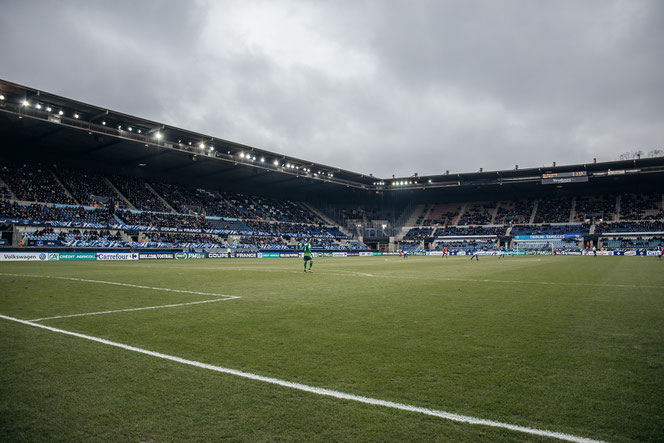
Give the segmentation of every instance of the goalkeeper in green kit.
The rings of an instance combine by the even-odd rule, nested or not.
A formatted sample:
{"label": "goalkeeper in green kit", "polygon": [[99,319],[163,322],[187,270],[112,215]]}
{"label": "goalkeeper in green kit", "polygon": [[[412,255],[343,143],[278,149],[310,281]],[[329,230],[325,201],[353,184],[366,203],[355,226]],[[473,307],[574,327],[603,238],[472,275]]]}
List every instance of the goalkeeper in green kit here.
{"label": "goalkeeper in green kit", "polygon": [[[311,270],[312,264],[313,266],[313,261],[311,249],[311,244],[307,241],[305,240],[301,245],[301,249],[304,253],[303,257],[304,261],[304,272],[314,272]],[[309,264],[309,268],[307,271],[307,261]]]}

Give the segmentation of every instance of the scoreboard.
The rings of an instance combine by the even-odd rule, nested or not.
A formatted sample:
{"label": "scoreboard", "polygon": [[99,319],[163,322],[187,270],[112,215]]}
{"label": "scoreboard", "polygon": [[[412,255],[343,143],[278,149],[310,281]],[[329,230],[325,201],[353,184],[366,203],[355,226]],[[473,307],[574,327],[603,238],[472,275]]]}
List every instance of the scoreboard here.
{"label": "scoreboard", "polygon": [[574,172],[552,173],[547,173],[542,175],[542,184],[562,184],[569,183],[588,182],[588,176],[586,171],[572,171]]}

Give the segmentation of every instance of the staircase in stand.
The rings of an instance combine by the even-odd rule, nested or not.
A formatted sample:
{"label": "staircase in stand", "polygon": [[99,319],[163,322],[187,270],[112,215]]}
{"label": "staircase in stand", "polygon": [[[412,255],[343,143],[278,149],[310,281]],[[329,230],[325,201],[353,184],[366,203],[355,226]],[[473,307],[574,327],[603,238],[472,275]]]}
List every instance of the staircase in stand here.
{"label": "staircase in stand", "polygon": [[115,193],[119,196],[122,201],[126,203],[128,208],[131,209],[136,210],[137,208],[120,192],[108,178],[104,178],[105,181]]}

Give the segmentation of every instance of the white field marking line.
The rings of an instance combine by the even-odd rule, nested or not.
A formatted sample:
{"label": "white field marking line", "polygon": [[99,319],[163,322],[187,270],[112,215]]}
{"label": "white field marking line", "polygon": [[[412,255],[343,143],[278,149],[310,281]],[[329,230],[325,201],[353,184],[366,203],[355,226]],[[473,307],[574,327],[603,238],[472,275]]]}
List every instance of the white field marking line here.
{"label": "white field marking line", "polygon": [[601,443],[601,441],[563,433],[533,428],[469,416],[460,415],[448,412],[367,397],[301,384],[208,364],[131,346],[100,338],[64,330],[25,320],[18,319],[0,314],[0,318],[11,321],[75,337],[158,358],[213,371],[302,391],[318,395],[400,410],[433,416],[457,422],[500,428],[522,433],[581,443]]}
{"label": "white field marking line", "polygon": [[94,283],[130,287],[142,289],[182,293],[200,295],[219,297],[223,297],[227,299],[234,299],[241,298],[238,296],[234,296],[223,294],[202,292],[167,288],[144,286],[118,282],[101,281],[97,280],[73,278],[72,277],[52,276],[43,275],[23,274],[0,273],[0,275],[7,276],[56,279]]}
{"label": "white field marking line", "polygon": [[192,305],[230,300],[231,299],[219,298],[215,299],[184,303],[145,307],[131,308],[116,310],[104,311],[84,313],[56,316],[35,319],[29,320],[33,322],[37,322],[46,320],[67,318],[100,315],[124,312],[147,310],[155,309],[168,308]]}

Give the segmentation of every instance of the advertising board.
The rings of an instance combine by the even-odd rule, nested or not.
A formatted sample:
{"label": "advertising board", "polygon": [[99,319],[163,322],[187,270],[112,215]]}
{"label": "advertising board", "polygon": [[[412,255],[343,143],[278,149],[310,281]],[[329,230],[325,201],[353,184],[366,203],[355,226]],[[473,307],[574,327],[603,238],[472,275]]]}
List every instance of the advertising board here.
{"label": "advertising board", "polygon": [[144,260],[149,259],[153,260],[168,259],[174,259],[174,254],[172,253],[139,253],[139,257],[138,255],[139,260]]}
{"label": "advertising board", "polygon": [[39,261],[58,260],[57,254],[50,254],[43,252],[8,252],[4,253],[0,253],[0,261]]}
{"label": "advertising board", "polygon": [[97,260],[114,261],[134,260],[138,260],[138,253],[116,252],[118,253],[97,253]]}
{"label": "advertising board", "polygon": [[[227,252],[216,252],[212,251],[214,252],[208,252],[204,255],[208,258],[216,259],[217,258],[228,258],[228,256]],[[185,257],[178,257],[179,254],[176,254],[176,258],[187,258]]]}
{"label": "advertising board", "polygon": [[237,252],[233,255],[238,258],[257,258],[258,256],[259,255],[255,252]]}
{"label": "advertising board", "polygon": [[97,260],[97,255],[93,252],[59,252],[59,260],[62,261],[85,260]]}
{"label": "advertising board", "polygon": [[176,253],[172,255],[175,256],[170,258],[181,259],[202,259],[207,257],[205,253],[199,252],[179,252],[181,253]]}

